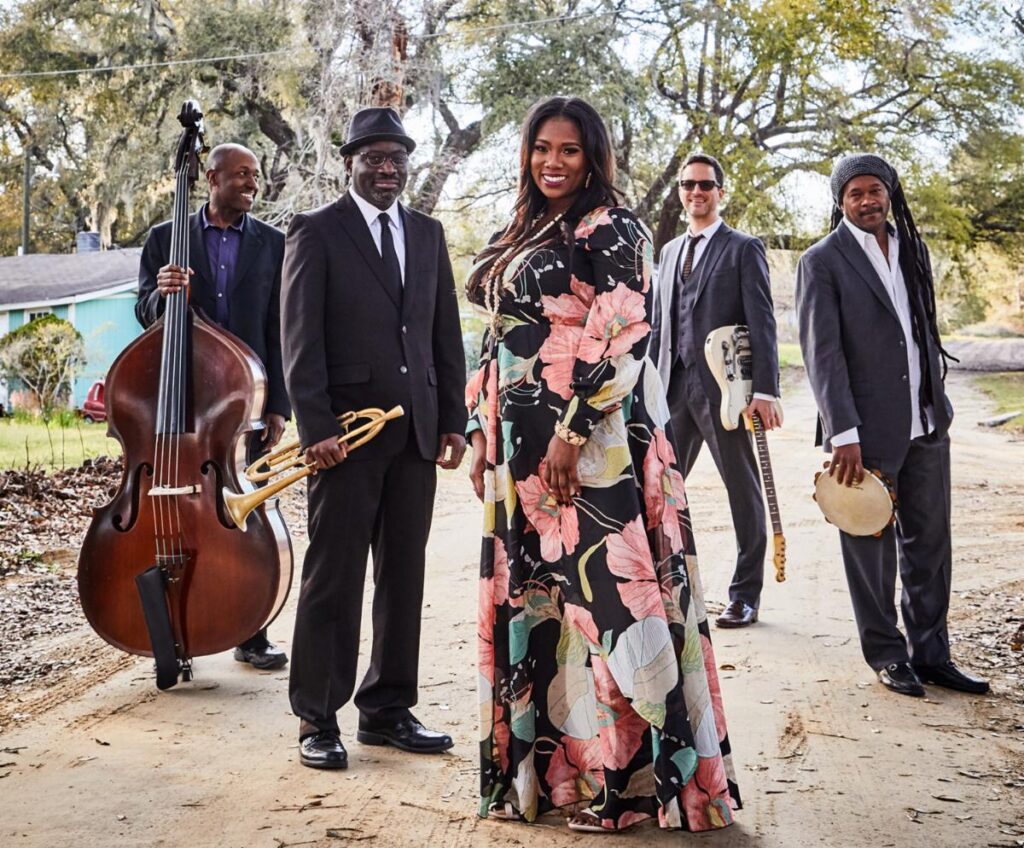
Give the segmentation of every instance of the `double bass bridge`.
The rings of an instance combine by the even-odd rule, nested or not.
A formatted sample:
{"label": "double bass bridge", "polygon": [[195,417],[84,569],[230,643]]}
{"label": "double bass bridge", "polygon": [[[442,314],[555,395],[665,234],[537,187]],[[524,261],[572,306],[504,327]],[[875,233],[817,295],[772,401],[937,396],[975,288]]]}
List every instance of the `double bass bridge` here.
{"label": "double bass bridge", "polygon": [[191,485],[172,487],[164,486],[158,486],[151,488],[148,492],[148,496],[172,496],[195,495],[201,493],[202,489],[201,484],[191,484]]}

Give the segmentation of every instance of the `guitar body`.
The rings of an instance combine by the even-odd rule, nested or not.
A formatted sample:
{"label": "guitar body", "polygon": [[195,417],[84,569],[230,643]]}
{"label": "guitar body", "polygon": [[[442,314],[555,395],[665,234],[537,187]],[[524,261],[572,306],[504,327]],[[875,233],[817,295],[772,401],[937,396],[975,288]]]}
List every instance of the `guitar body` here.
{"label": "guitar body", "polygon": [[734,430],[739,426],[742,415],[752,396],[752,371],[748,328],[743,325],[727,325],[711,331],[707,337],[704,350],[709,368],[720,389],[722,397],[719,413],[723,429]]}
{"label": "guitar body", "polygon": [[719,411],[721,424],[725,430],[736,430],[742,418],[748,429],[753,433],[772,526],[774,547],[773,560],[776,582],[785,582],[786,544],[782,529],[767,442],[762,422],[757,414],[751,418],[744,415],[753,397],[752,362],[748,328],[744,325],[727,325],[711,331],[705,340],[705,356],[712,375],[721,390],[722,398]]}

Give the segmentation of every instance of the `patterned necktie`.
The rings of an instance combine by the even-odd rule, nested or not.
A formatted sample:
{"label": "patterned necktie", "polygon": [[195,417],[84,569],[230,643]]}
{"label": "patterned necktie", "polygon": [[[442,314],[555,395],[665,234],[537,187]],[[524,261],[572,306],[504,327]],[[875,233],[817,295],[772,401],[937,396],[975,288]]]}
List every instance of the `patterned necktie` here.
{"label": "patterned necktie", "polygon": [[385,268],[385,281],[390,293],[397,303],[401,303],[403,290],[401,269],[394,243],[393,236],[390,227],[390,217],[386,212],[382,212],[378,217],[381,229],[381,254]]}
{"label": "patterned necktie", "polygon": [[684,284],[691,274],[694,260],[695,249],[697,242],[703,238],[703,235],[700,234],[690,237],[685,254],[681,274]]}

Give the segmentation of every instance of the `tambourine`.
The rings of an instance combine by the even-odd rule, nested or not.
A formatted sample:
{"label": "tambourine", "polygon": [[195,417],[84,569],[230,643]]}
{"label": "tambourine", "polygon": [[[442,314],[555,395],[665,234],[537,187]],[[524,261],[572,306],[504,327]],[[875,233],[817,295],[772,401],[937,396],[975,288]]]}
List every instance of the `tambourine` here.
{"label": "tambourine", "polygon": [[894,490],[890,482],[879,472],[866,469],[861,483],[850,486],[839,483],[837,477],[828,475],[829,463],[825,463],[825,471],[816,472],[814,479],[815,491],[813,497],[827,520],[849,535],[858,536],[879,536],[887,527],[895,522],[897,502]]}

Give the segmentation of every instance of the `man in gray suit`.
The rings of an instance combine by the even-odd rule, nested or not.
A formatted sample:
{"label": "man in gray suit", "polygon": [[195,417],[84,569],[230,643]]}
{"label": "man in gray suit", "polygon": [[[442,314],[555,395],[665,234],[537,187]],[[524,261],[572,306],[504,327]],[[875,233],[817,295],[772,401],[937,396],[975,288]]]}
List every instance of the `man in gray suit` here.
{"label": "man in gray suit", "polygon": [[718,411],[722,395],[707,365],[703,350],[708,332],[725,325],[742,324],[749,326],[753,368],[753,399],[746,413],[759,415],[766,430],[782,424],[775,402],[778,394],[778,363],[776,331],[765,250],[759,239],[726,226],[717,210],[725,194],[723,169],[715,158],[698,152],[687,157],[679,174],[679,192],[690,223],[686,234],[665,244],[660,257],[652,346],[668,397],[682,473],[688,476],[705,441],[727,489],[738,548],[736,568],[729,588],[730,602],[717,621],[719,627],[741,627],[757,622],[767,543],[766,519],[758,468],[749,434],[743,426],[729,432],[721,424]]}
{"label": "man in gray suit", "polygon": [[[833,454],[829,473],[847,486],[861,483],[865,467],[879,470],[893,482],[898,500],[897,521],[878,536],[857,537],[840,532],[841,547],[863,654],[884,685],[900,694],[924,696],[923,682],[974,693],[987,692],[989,683],[961,672],[950,659],[946,617],[949,603],[951,576],[949,429],[953,412],[944,390],[943,351],[937,328],[930,258],[916,229],[895,170],[878,156],[856,155],[837,162],[830,185],[835,203],[831,234],[812,246],[799,261],[796,293],[802,351],[819,412],[818,442]],[[901,604],[906,637],[899,631],[894,599],[897,562],[903,586]]]}

